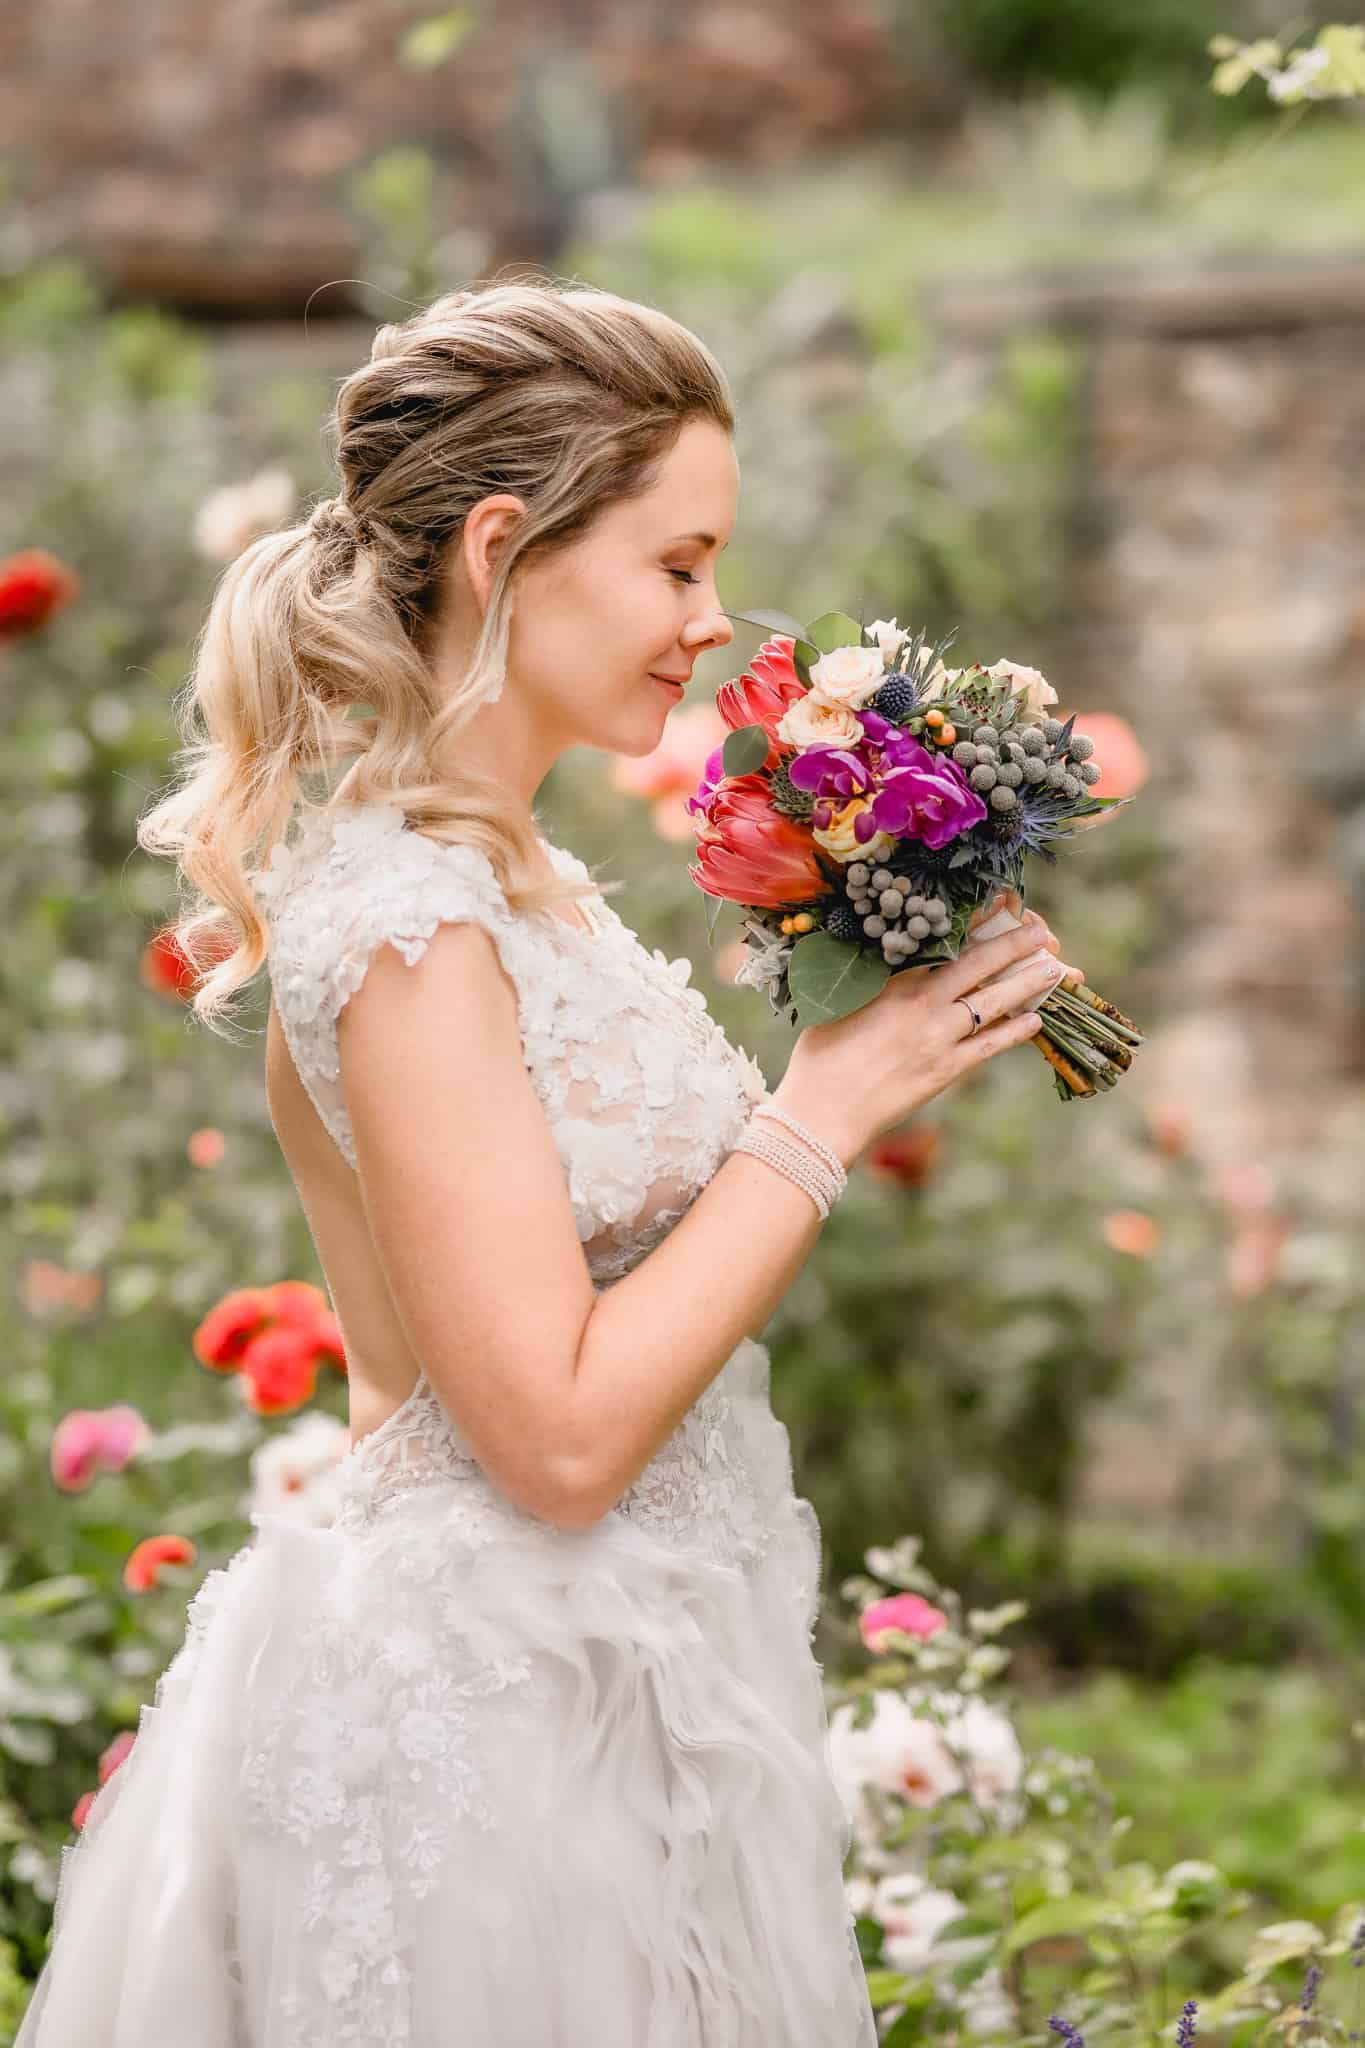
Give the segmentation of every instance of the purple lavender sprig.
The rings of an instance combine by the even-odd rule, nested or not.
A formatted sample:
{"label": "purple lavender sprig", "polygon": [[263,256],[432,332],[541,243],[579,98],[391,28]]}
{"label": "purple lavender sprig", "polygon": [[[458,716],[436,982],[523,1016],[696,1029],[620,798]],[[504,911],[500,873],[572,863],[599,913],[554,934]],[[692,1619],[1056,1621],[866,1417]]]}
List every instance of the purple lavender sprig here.
{"label": "purple lavender sprig", "polygon": [[1085,2048],[1084,2036],[1072,2023],[1057,2014],[1048,2019],[1048,2027],[1060,2035],[1068,2048]]}
{"label": "purple lavender sprig", "polygon": [[1312,2009],[1323,1974],[1319,1965],[1313,1963],[1308,1969],[1299,2003],[1301,2012],[1307,2015]]}
{"label": "purple lavender sprig", "polygon": [[1191,2048],[1196,2039],[1197,2032],[1196,2017],[1198,2010],[1197,2001],[1192,1998],[1184,2004],[1177,2024],[1176,2037],[1177,2048]]}

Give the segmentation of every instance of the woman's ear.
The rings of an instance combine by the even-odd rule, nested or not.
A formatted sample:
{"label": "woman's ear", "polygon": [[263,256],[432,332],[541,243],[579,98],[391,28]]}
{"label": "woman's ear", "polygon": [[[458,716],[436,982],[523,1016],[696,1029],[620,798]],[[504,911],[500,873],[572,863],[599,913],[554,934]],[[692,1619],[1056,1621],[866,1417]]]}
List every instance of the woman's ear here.
{"label": "woman's ear", "polygon": [[526,514],[526,502],[513,493],[504,492],[490,495],[478,501],[467,514],[461,533],[459,550],[465,574],[481,611],[485,610],[501,550]]}

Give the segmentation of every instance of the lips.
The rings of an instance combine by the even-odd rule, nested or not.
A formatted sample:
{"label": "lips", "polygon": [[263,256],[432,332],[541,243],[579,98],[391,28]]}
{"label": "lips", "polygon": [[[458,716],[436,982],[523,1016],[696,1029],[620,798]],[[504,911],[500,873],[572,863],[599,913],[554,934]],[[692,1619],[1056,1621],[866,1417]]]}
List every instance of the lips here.
{"label": "lips", "polygon": [[681,687],[685,686],[691,677],[675,677],[655,672],[649,672],[655,679],[665,682],[669,682]]}

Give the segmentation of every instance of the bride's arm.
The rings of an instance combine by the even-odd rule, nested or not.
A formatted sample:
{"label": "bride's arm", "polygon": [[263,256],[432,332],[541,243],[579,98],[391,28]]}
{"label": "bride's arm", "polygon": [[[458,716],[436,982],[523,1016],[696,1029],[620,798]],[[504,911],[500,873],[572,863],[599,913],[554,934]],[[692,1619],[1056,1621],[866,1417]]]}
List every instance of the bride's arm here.
{"label": "bride's arm", "polygon": [[[745,1335],[765,1324],[816,1240],[821,1222],[812,1198],[765,1163],[745,1153],[729,1156],[668,1238],[624,1278],[595,1297],[553,1133],[524,1066],[516,992],[488,933],[473,922],[442,923],[416,964],[381,944],[337,1018],[341,1088],[350,1116],[361,1196],[398,1316],[432,1386],[495,1485],[527,1511],[564,1527],[586,1527],[609,1509],[649,1462]],[[793,1113],[819,1120],[811,1105],[791,1099]],[[823,1132],[848,1164],[851,1153],[834,1133]]]}

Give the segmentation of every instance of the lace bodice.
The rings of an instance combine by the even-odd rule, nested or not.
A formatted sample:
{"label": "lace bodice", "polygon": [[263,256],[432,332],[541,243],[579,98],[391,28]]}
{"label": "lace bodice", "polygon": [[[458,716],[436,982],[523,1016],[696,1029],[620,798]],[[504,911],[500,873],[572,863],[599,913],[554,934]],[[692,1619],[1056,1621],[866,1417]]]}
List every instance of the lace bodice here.
{"label": "lace bodice", "polygon": [[[554,1135],[594,1288],[619,1279],[668,1233],[731,1149],[766,1085],[755,1060],[729,1042],[689,982],[690,962],[649,951],[599,896],[591,901],[591,933],[552,912],[513,913],[485,857],[466,846],[442,846],[406,829],[396,807],[352,805],[314,815],[293,846],[279,846],[255,886],[270,926],[271,981],[281,1024],[303,1083],[348,1165],[356,1161],[340,1085],[335,1021],[377,947],[390,941],[412,965],[442,920],[475,919],[490,932],[517,992],[525,1063]],[[671,1542],[732,1562],[764,1552],[774,1499],[791,1493],[787,1435],[767,1404],[767,1352],[745,1339],[616,1509]],[[525,1528],[529,1518],[487,1484],[466,1441],[423,1375],[402,1407],[358,1444],[340,1471],[338,1521],[368,1521],[417,1485],[454,1481],[460,1532],[473,1548]],[[589,879],[581,860],[545,842],[558,871]],[[793,1594],[804,1611],[812,1596],[804,1576]]]}
{"label": "lace bodice", "polygon": [[[394,805],[337,805],[312,816],[293,845],[278,844],[254,888],[270,927],[271,981],[280,1021],[301,1080],[346,1161],[356,1165],[351,1130],[340,1088],[335,1022],[346,1000],[361,984],[374,950],[388,940],[413,965],[442,920],[475,920],[489,931],[518,996],[525,1065],[554,1133],[590,1272],[598,1284],[620,1277],[676,1223],[727,1153],[767,1085],[755,1060],[729,1042],[706,1008],[703,992],[687,987],[692,963],[648,950],[599,895],[588,905],[595,930],[587,932],[555,912],[513,913],[485,856],[469,846],[444,846],[408,829]],[[589,881],[588,868],[567,850],[542,842],[558,872]]]}

